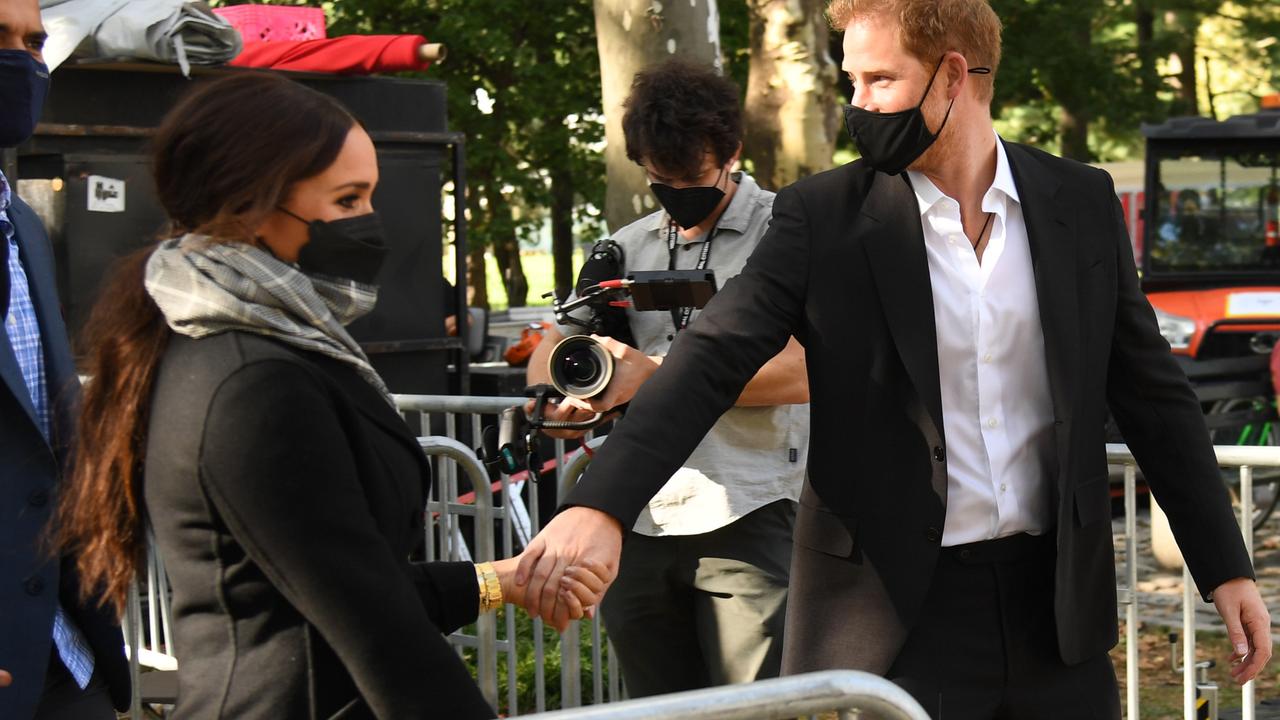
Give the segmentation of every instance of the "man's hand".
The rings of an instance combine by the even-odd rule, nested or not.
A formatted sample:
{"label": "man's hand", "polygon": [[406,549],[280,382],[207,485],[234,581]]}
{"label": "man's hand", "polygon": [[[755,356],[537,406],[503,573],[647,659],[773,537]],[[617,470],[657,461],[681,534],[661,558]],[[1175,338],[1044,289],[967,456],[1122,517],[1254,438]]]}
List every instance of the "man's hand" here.
{"label": "man's hand", "polygon": [[[534,538],[521,556],[515,579],[516,585],[523,587],[523,606],[532,615],[541,617],[560,631],[565,630],[573,612],[572,601],[561,600],[560,593],[567,586],[561,581],[566,575],[579,583],[585,579],[573,568],[586,569],[603,581],[598,593],[602,596],[617,575],[623,530],[618,520],[601,511],[585,507],[570,507],[561,512]],[[569,584],[570,591],[577,590]]]}
{"label": "man's hand", "polygon": [[[605,578],[608,572],[604,564],[596,561],[585,561],[582,565],[567,568],[560,582],[559,601],[566,605],[568,619],[577,620],[586,617],[594,617],[595,607],[601,600],[607,585]],[[504,602],[523,606],[526,587],[515,584],[515,577],[520,557],[496,560],[492,564],[502,590]],[[557,627],[562,633],[564,628]]]}
{"label": "man's hand", "polygon": [[[587,422],[596,416],[596,412],[583,410],[571,404],[565,403],[559,397],[548,399],[544,406],[543,419],[548,421]],[[567,440],[574,440],[583,437],[588,430],[575,430],[543,428],[539,432],[549,437]],[[531,416],[537,400],[529,400],[524,407],[526,416]]]}
{"label": "man's hand", "polygon": [[12,681],[12,677],[8,672],[4,670],[0,670],[0,687],[6,687],[10,685]]}
{"label": "man's hand", "polygon": [[633,347],[611,337],[591,335],[614,359],[614,373],[603,393],[588,399],[567,398],[563,404],[572,405],[586,411],[605,412],[630,401],[640,387],[659,368],[659,362]]}
{"label": "man's hand", "polygon": [[1233,650],[1230,672],[1234,680],[1241,685],[1255,678],[1270,659],[1272,651],[1270,615],[1253,580],[1246,578],[1236,578],[1223,583],[1212,591],[1212,599],[1227,628],[1229,640]]}

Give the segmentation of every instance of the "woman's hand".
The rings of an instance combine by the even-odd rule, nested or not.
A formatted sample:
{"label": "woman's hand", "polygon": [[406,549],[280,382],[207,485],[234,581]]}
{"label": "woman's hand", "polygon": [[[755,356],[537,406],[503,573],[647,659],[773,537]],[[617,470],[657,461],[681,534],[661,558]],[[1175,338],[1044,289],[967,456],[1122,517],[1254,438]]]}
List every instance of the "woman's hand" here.
{"label": "woman's hand", "polygon": [[[608,571],[601,562],[584,561],[582,565],[576,565],[565,568],[557,595],[557,604],[562,611],[554,614],[555,620],[548,620],[560,632],[564,632],[570,620],[594,617],[596,607],[601,600],[607,587]],[[516,585],[515,576],[520,558],[516,557],[492,562],[502,590],[503,602],[523,606],[526,586]],[[548,618],[553,613],[544,613],[544,619]]]}

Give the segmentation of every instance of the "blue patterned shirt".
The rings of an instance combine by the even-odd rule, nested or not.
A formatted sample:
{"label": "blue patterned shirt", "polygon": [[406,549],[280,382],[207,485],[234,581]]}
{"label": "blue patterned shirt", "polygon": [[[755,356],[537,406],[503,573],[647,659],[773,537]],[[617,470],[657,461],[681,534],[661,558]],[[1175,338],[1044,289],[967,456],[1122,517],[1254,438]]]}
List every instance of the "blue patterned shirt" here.
{"label": "blue patterned shirt", "polygon": [[11,199],[11,190],[6,177],[0,172],[0,228],[8,244],[9,299],[5,325],[9,341],[15,354],[32,403],[39,428],[48,441],[50,434],[50,411],[40,330],[34,306],[31,299],[29,284],[16,241],[14,227],[8,215]]}
{"label": "blue patterned shirt", "polygon": [[[8,338],[16,357],[34,408],[39,428],[47,442],[50,438],[51,411],[48,395],[40,330],[30,292],[30,287],[16,240],[14,226],[8,215],[12,198],[9,184],[4,175],[0,172],[0,230],[4,235],[8,244],[7,262],[9,277],[9,298],[7,314],[4,321]],[[93,673],[94,657],[83,634],[59,604],[56,610],[52,634],[59,655],[80,688],[86,688]]]}

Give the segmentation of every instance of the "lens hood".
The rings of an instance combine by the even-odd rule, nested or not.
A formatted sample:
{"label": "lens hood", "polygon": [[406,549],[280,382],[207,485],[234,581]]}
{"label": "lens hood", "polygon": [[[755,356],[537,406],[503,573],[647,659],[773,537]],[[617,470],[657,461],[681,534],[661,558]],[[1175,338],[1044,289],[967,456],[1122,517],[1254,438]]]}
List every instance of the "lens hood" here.
{"label": "lens hood", "polygon": [[567,397],[586,399],[602,393],[612,378],[614,370],[614,359],[598,341],[587,335],[575,335],[563,339],[552,349],[548,362],[549,375],[554,388]]}

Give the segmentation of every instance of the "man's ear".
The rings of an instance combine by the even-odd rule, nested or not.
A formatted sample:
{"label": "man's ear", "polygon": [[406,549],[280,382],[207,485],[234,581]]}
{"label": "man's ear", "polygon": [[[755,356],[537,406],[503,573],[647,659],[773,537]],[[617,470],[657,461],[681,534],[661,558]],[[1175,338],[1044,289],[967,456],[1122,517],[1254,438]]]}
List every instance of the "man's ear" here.
{"label": "man's ear", "polygon": [[947,84],[947,98],[950,100],[957,99],[968,82],[969,68],[967,61],[963,54],[955,51],[949,51],[944,55],[943,64],[940,74],[944,77]]}

